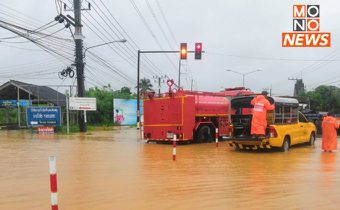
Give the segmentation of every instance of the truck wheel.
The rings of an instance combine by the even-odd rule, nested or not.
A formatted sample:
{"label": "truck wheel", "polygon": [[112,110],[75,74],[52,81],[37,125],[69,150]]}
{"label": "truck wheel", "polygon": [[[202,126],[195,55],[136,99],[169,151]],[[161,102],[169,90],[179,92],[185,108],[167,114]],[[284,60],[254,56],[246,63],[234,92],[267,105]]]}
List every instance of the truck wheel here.
{"label": "truck wheel", "polygon": [[290,146],[290,142],[289,137],[286,136],[284,139],[281,149],[282,152],[287,152],[289,150]]}
{"label": "truck wheel", "polygon": [[239,150],[240,151],[244,149],[240,147],[239,144],[236,144],[236,150]]}
{"label": "truck wheel", "polygon": [[314,133],[315,132],[311,133],[309,143],[310,146],[314,146],[315,142],[315,138],[316,138]]}
{"label": "truck wheel", "polygon": [[203,126],[198,130],[197,134],[197,137],[196,141],[200,143],[203,142],[207,142],[211,140],[212,140],[212,135],[211,130],[209,126]]}

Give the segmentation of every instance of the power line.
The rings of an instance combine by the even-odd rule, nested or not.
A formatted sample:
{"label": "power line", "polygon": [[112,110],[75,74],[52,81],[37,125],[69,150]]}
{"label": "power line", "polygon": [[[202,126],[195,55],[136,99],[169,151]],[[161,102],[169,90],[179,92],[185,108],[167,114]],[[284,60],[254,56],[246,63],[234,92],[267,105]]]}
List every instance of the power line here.
{"label": "power line", "polygon": [[[84,22],[85,25],[92,31],[101,39],[105,42],[106,40],[103,39],[96,31],[97,31],[107,38],[107,40],[111,40],[108,38],[107,37],[107,36],[101,32],[102,31],[97,28],[95,29],[97,30],[94,30],[88,25]],[[123,55],[120,55],[116,50],[111,47],[113,46],[109,46],[110,48],[122,58],[123,58],[123,60],[127,61],[132,67],[132,68],[136,67],[134,65],[134,63],[133,63],[129,60],[124,57],[123,56]],[[85,19],[89,21],[86,17]],[[110,68],[112,69],[112,65]],[[125,53],[124,55],[127,56]],[[104,64],[108,65],[107,63]],[[96,27],[95,24],[94,27]],[[93,25],[92,23],[91,25]],[[131,82],[131,79],[130,80]]]}
{"label": "power line", "polygon": [[[58,24],[59,23],[55,23],[51,25],[50,24],[56,21],[54,21],[54,20],[50,22],[46,24],[45,24],[42,26],[35,29],[31,31],[31,33],[38,32],[45,30],[54,26]],[[0,39],[4,40],[7,39],[22,38],[19,36],[12,36],[10,37],[0,37]],[[49,25],[51,26],[48,26]]]}
{"label": "power line", "polygon": [[166,17],[160,4],[158,0],[156,0],[156,3],[158,7],[162,17],[168,29],[173,40],[176,44],[177,47],[179,43],[178,43],[174,34],[171,28],[169,23],[168,22]]}
{"label": "power line", "polygon": [[[24,68],[28,69],[26,68],[34,67],[34,69],[40,68],[44,68],[47,66],[52,67],[50,66],[55,66],[56,64],[60,64],[60,60],[59,62],[56,58],[51,59],[52,58],[48,59],[44,59],[37,62],[28,62],[21,64],[14,65],[8,66],[4,66],[0,67],[0,71],[2,69],[8,70],[9,71],[4,71],[2,70],[1,73],[5,73],[6,74],[16,72],[16,70],[22,71],[23,67]],[[66,62],[61,62],[64,64],[66,64]],[[40,67],[35,67],[38,65]]]}
{"label": "power line", "polygon": [[[152,30],[150,26],[142,14],[138,7],[134,1],[135,0],[130,0],[130,2],[134,8],[138,15],[149,32],[154,40],[155,40],[156,44],[160,47],[161,50],[165,50],[164,49],[160,43],[156,36]],[[177,72],[177,68],[175,64],[171,60],[167,54],[165,54],[166,57],[170,63],[174,68]]]}
{"label": "power line", "polygon": [[[99,0],[102,4],[104,8],[105,8],[107,12],[116,23],[121,30],[121,31],[117,28],[115,27],[118,32],[123,37],[127,37],[129,41],[127,44],[132,50],[134,54],[135,57],[137,57],[136,52],[137,49],[141,49],[138,45],[134,40],[127,32],[119,22],[114,16],[112,13],[103,2],[102,0]],[[145,55],[145,59],[143,60],[141,64],[144,65],[148,64],[149,66],[150,67],[156,71],[160,75],[164,74],[163,73],[148,57],[148,56]],[[96,6],[95,0],[94,3]],[[114,25],[111,21],[112,25]],[[131,45],[133,44],[134,46]],[[124,36],[123,34],[124,32]]]}
{"label": "power line", "polygon": [[4,47],[5,46],[9,48],[13,48],[17,49],[31,51],[29,52],[35,51],[39,51],[40,52],[44,50],[38,49],[26,48],[22,47],[12,46],[12,45],[7,43],[7,44],[4,42],[0,42],[0,45],[1,43]]}
{"label": "power line", "polygon": [[308,59],[290,58],[283,58],[265,57],[249,56],[237,55],[227,54],[223,53],[211,52],[207,52],[204,54],[211,55],[216,55],[229,57],[233,57],[245,59],[249,59],[264,60],[269,60],[286,61],[295,61],[310,62],[321,61],[319,62],[336,61],[340,61],[338,60],[330,59],[332,60],[323,59]]}
{"label": "power line", "polygon": [[91,52],[88,53],[90,54],[99,61],[99,64],[104,66],[105,67],[106,67],[117,74],[118,75],[124,79],[131,82],[131,80],[135,80],[134,79],[128,76],[120,71],[115,67],[113,66],[109,63],[103,59]]}
{"label": "power line", "polygon": [[[106,85],[105,84],[105,82],[98,78],[96,74],[93,72],[92,71],[92,70],[87,67],[85,67],[85,68],[90,75],[92,75],[91,77],[87,77],[87,81],[86,79],[87,82],[93,81],[95,82],[100,86]],[[95,79],[96,78],[98,79]]]}
{"label": "power line", "polygon": [[7,6],[7,5],[0,3],[0,6],[1,4],[2,8],[5,8],[11,11],[15,11],[14,12],[19,14],[22,15],[22,16],[27,18],[35,22],[36,23],[40,22],[36,19],[32,19],[34,18],[30,17],[23,13]]}
{"label": "power line", "polygon": [[333,78],[325,80],[321,82],[314,83],[310,85],[307,85],[311,87],[311,88],[315,87],[325,84],[332,84],[338,82],[338,79],[337,81],[328,83],[328,82],[338,78],[340,78],[340,77],[336,77],[334,78],[333,76]]}
{"label": "power line", "polygon": [[[98,30],[107,40],[114,39],[116,38],[112,36],[112,34],[107,31],[104,26],[99,23],[96,18],[95,18],[89,13],[88,13],[97,24],[99,26],[112,38],[108,38],[105,34],[101,32],[98,28],[87,19],[96,29],[98,29]],[[119,56],[121,52],[124,56],[129,57],[131,56],[129,55],[128,55],[126,51],[121,50],[122,47],[120,46],[118,46],[117,50],[113,48],[110,46],[108,47],[110,47],[116,52]],[[112,29],[103,18],[98,12],[94,9],[99,16],[113,33],[115,33]],[[125,58],[126,61],[129,62],[128,59]],[[134,64],[131,65],[134,67]],[[124,58],[123,56],[120,57]],[[120,53],[117,52],[119,51]]]}
{"label": "power line", "polygon": [[[95,27],[96,30],[92,29],[92,27],[90,27],[90,26],[85,23],[87,22],[83,22],[87,27],[88,28],[92,31],[104,42],[107,42],[105,41],[110,40],[106,35],[101,32],[102,31],[98,29],[95,25],[90,22],[91,25]],[[134,67],[134,65],[131,61],[127,59],[111,46],[109,44],[108,47],[112,50],[119,56],[124,60],[130,65],[133,67]],[[103,35],[106,39],[106,40],[101,37],[97,32],[97,31]],[[85,16],[83,17],[87,20],[88,20]]]}
{"label": "power line", "polygon": [[[64,27],[60,29],[59,29],[56,31],[50,34],[47,34],[41,37],[37,38],[32,38],[32,40],[36,40],[35,41],[49,37],[50,37],[59,32],[65,29]],[[15,44],[22,43],[29,43],[32,41],[3,41],[1,42],[12,43],[17,43]]]}
{"label": "power line", "polygon": [[317,71],[320,67],[324,67],[326,65],[330,64],[331,62],[338,61],[338,60],[334,58],[338,57],[337,50],[338,52],[340,48],[337,49],[333,51],[329,54],[323,57],[325,58],[329,58],[326,63],[316,62],[308,66],[307,66],[300,70],[301,74],[303,72],[309,72],[311,73]]}
{"label": "power line", "polygon": [[[51,34],[46,34],[39,32],[29,33],[33,31],[32,30],[13,24],[8,22],[2,21],[0,19],[0,23],[2,23],[2,26],[8,30],[9,30],[28,40],[29,41],[19,42],[3,41],[1,42],[10,43],[32,43],[32,42],[41,47],[44,47],[49,50],[55,53],[55,54],[62,55],[56,51],[60,51],[70,55],[70,56],[74,56],[72,54],[67,51],[66,51],[68,43],[65,43],[65,39],[63,39],[59,40],[59,37],[52,36],[65,28],[60,29],[56,31]],[[51,49],[57,46],[61,47],[60,48],[56,50]],[[14,28],[18,29],[14,31],[13,30],[11,31],[10,28]],[[35,34],[38,37],[34,37]],[[17,31],[20,30],[24,32]]]}
{"label": "power line", "polygon": [[27,39],[31,41],[35,44],[40,47],[45,51],[53,55],[57,55],[66,59],[72,61],[72,60],[62,54],[61,54],[58,52],[43,44],[38,41],[36,41],[29,37],[25,34],[12,28],[8,27],[6,22],[0,21],[0,27],[4,28]]}
{"label": "power line", "polygon": [[16,24],[10,23],[12,22],[0,20],[0,23],[2,23],[17,29],[25,32],[25,35],[20,37],[30,36],[32,40],[36,38],[32,37],[31,36],[38,36],[38,38],[45,37],[50,37],[48,38],[59,40],[57,41],[72,42],[70,41],[72,40],[63,38],[55,36],[52,35],[62,30],[55,31],[50,34],[43,33],[40,31],[35,31]]}
{"label": "power line", "polygon": [[149,10],[152,15],[152,16],[160,30],[164,37],[170,48],[172,48],[172,45],[169,40],[163,28],[157,18],[156,15],[153,10],[149,1],[147,0],[145,0],[146,3]]}
{"label": "power line", "polygon": [[[98,5],[94,2],[94,5],[98,7],[99,11],[102,13],[105,18],[109,20],[109,22],[117,31],[117,32],[110,27],[110,26],[99,13],[95,8],[96,7],[93,7],[95,12],[96,12],[108,27],[112,32],[113,33],[108,32],[94,17],[90,14],[89,14],[96,22],[111,38],[114,39],[116,38],[112,37],[112,33],[116,35],[118,39],[122,39],[120,38],[124,37],[117,27],[113,24],[109,17],[102,11]],[[122,48],[124,51],[123,55],[131,59],[133,57],[135,57],[136,58],[136,54],[135,51],[131,50],[131,48],[129,48],[131,44],[128,42],[127,41],[128,48],[125,48],[126,45],[122,46],[118,46],[118,48]],[[132,60],[133,63],[129,62],[131,64],[132,68],[135,68],[136,62],[135,64],[136,60],[137,59]],[[97,30],[98,31],[109,40],[111,40],[103,33],[95,26],[93,26],[97,28],[96,32]],[[95,31],[91,30],[99,37],[100,37]],[[118,33],[122,36],[120,36],[116,33]],[[115,51],[114,49],[115,53],[117,53],[116,49]],[[90,22],[87,18],[86,19]],[[118,51],[122,52],[121,50]],[[104,41],[102,38],[101,39]],[[131,55],[132,57],[130,57]]]}
{"label": "power line", "polygon": [[[9,17],[9,19],[3,18],[5,20],[13,22],[17,25],[21,25],[23,27],[31,26],[33,28],[37,28],[37,30],[44,28],[44,30],[49,29],[46,27],[45,29],[43,24],[43,27],[42,24],[36,20],[29,17],[23,13],[16,10],[5,5],[0,3],[2,6],[0,9],[0,13],[4,15]],[[20,23],[15,23],[14,19],[15,20],[16,20],[20,22]],[[51,21],[50,23],[54,22],[55,21]],[[13,12],[17,14],[10,13]],[[21,22],[23,24],[20,24]],[[18,14],[20,15],[15,15]],[[47,25],[46,23],[45,25]],[[48,31],[47,33],[49,33]]]}

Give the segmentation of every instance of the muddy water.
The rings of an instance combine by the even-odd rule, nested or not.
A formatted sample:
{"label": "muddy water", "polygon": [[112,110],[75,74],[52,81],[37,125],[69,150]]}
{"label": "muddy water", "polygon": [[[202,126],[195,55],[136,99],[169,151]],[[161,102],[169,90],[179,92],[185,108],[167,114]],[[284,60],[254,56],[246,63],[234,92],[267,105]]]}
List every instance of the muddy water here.
{"label": "muddy water", "polygon": [[171,145],[147,144],[138,140],[138,133],[133,129],[122,129],[113,131],[93,132],[89,135],[73,135],[68,137],[55,135],[41,136],[23,131],[0,131],[0,209],[36,209],[41,210],[50,209],[50,200],[48,156],[54,154],[57,158],[59,209],[65,210],[120,209],[309,209],[339,209],[340,203],[340,173],[339,154],[321,153],[320,148],[320,140],[316,142],[316,149],[306,146],[294,148],[287,153],[273,152],[239,152],[226,147],[225,143],[221,143],[217,149],[214,144],[198,144],[177,146],[177,160],[173,163]]}

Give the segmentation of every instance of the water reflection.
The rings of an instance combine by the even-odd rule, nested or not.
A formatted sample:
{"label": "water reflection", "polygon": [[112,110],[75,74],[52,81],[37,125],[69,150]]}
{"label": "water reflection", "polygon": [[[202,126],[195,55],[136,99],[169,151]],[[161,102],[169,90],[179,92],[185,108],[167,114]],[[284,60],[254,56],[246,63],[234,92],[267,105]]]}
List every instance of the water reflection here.
{"label": "water reflection", "polygon": [[61,135],[48,135],[42,136],[23,131],[13,132],[0,131],[0,209],[48,209],[50,205],[48,165],[47,159],[48,155],[56,155],[58,172],[60,209],[198,209],[337,209],[340,204],[338,198],[340,191],[340,181],[339,166],[336,153],[321,153],[319,140],[314,148],[304,146],[294,148],[287,153],[275,152],[241,152],[228,148],[225,143],[220,143],[220,147],[216,148],[214,143],[210,144],[203,144],[181,145],[177,147],[177,160],[172,162],[172,146],[161,144],[146,144],[138,139],[139,133],[133,129],[122,129],[114,131],[91,132],[87,134],[74,134],[66,137]]}
{"label": "water reflection", "polygon": [[336,176],[334,176],[337,169],[336,164],[337,154],[335,153],[324,153],[324,151],[321,155],[320,174],[321,175],[320,179],[320,183],[321,183],[323,187],[331,188],[335,187],[336,181]]}

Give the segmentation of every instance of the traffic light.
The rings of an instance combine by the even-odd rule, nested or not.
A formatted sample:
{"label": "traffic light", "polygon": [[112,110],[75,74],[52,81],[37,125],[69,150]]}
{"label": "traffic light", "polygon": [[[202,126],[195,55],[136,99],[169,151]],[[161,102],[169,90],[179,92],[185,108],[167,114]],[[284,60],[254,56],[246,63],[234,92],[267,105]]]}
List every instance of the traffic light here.
{"label": "traffic light", "polygon": [[195,59],[201,59],[202,57],[202,43],[195,43]]}
{"label": "traffic light", "polygon": [[181,43],[180,46],[180,57],[183,61],[183,59],[187,59],[187,52],[188,54],[187,47],[187,43]]}

